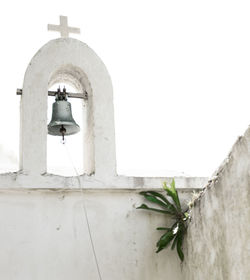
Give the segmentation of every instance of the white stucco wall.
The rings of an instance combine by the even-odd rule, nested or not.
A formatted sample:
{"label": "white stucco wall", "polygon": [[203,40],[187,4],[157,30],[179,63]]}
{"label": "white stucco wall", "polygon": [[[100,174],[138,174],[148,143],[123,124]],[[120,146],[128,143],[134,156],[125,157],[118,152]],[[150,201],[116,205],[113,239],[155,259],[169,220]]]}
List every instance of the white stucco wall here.
{"label": "white stucco wall", "polygon": [[185,262],[183,271],[186,280],[209,280],[213,279],[236,280],[245,280],[250,279],[250,268],[249,264],[250,260],[250,228],[249,224],[250,218],[250,181],[249,177],[250,163],[250,129],[248,129],[243,137],[239,138],[228,157],[215,174],[214,179],[207,186],[203,194],[197,202],[192,213],[192,220],[189,226],[185,242]]}
{"label": "white stucco wall", "polygon": [[[1,190],[0,195],[0,238],[1,242],[0,259],[0,279],[9,280],[54,280],[83,279],[94,280],[98,279],[97,273],[88,233],[82,205],[84,199],[88,215],[90,226],[101,273],[103,279],[113,280],[117,279],[124,280],[182,280],[180,262],[176,253],[170,250],[155,254],[155,244],[161,234],[154,229],[158,226],[168,225],[164,215],[135,209],[141,202],[141,198],[136,191],[84,191],[83,195],[80,191],[63,191],[35,190],[7,191]],[[183,193],[181,197],[186,197],[188,193]]]}
{"label": "white stucco wall", "polygon": [[[170,250],[165,250],[158,254],[155,253],[155,245],[161,233],[155,230],[157,227],[166,225],[170,222],[165,215],[134,209],[140,205],[143,198],[137,193],[142,190],[153,189],[160,190],[161,182],[166,181],[170,182],[173,178],[164,178],[114,177],[111,185],[106,185],[105,182],[97,181],[93,176],[69,177],[64,177],[47,174],[36,176],[24,174],[20,171],[16,173],[0,174],[0,238],[1,242],[0,261],[0,279],[11,280],[29,280],[80,279],[97,280],[98,278],[90,242],[86,221],[82,207],[84,199],[89,219],[90,227],[103,280],[107,279],[136,280],[161,280],[172,279],[179,280],[183,279],[180,262],[176,253]],[[180,177],[176,180],[182,202],[186,203],[192,195],[193,190],[200,190],[205,182],[206,178],[190,178]],[[79,181],[83,189],[83,195],[79,187]]]}

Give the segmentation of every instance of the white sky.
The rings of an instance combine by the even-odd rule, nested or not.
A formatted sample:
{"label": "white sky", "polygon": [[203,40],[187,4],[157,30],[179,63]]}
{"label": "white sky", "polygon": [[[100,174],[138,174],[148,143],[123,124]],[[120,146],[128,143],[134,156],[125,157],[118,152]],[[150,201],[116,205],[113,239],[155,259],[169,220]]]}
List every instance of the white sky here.
{"label": "white sky", "polygon": [[185,0],[171,1],[121,0],[99,1],[95,0],[13,1],[1,1],[0,7],[1,53],[1,91],[0,114],[1,125],[0,150],[0,170],[14,170],[13,162],[18,160],[19,98],[15,94],[17,88],[21,88],[26,67],[37,50],[48,41],[58,37],[57,33],[47,31],[47,23],[59,24],[59,15],[68,15],[69,25],[81,28],[81,35],[71,35],[87,43],[99,55],[106,65],[112,78],[114,93],[117,157],[118,173],[134,175],[173,175],[183,173],[194,176],[210,176],[226,156],[237,137],[243,133],[249,124],[250,116],[250,82],[250,1],[189,1]]}

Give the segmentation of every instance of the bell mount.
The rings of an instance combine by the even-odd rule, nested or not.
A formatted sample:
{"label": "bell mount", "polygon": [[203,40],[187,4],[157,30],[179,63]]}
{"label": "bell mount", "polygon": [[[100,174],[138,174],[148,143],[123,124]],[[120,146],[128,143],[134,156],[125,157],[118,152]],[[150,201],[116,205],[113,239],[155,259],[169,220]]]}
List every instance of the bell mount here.
{"label": "bell mount", "polygon": [[[78,98],[86,100],[88,100],[88,93],[86,91],[83,93],[73,93],[67,92],[67,97],[70,98]],[[58,91],[48,91],[48,96],[56,96],[58,92]],[[17,89],[16,94],[18,95],[22,95],[22,89]]]}

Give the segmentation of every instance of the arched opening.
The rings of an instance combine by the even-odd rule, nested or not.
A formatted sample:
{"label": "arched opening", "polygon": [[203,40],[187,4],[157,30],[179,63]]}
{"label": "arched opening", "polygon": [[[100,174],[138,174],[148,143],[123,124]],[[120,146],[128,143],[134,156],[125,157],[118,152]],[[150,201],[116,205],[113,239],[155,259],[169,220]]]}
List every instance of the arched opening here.
{"label": "arched opening", "polygon": [[[72,98],[68,98],[68,100],[71,104],[73,118],[80,127],[80,132],[74,135],[66,136],[64,141],[62,141],[62,137],[58,136],[48,135],[47,140],[47,172],[59,175],[66,176],[75,176],[84,172],[83,159],[84,152],[83,137],[83,126],[85,115],[85,105],[83,100],[76,99]],[[77,92],[75,88],[65,83],[57,83],[48,89],[51,91],[56,91],[60,87],[61,89],[65,87],[67,92],[75,93]],[[56,99],[52,96],[48,98],[47,123],[49,123],[51,119],[52,113],[52,106]]]}
{"label": "arched opening", "polygon": [[[71,103],[72,115],[75,121],[80,127],[80,132],[76,134],[65,137],[65,141],[63,143],[62,138],[63,137],[47,135],[47,172],[63,176],[75,176],[83,174],[90,174],[94,172],[93,153],[93,128],[91,98],[91,89],[84,74],[80,69],[70,65],[66,65],[61,67],[51,75],[48,88],[49,91],[56,91],[60,86],[61,90],[65,87],[67,92],[74,93],[84,93],[86,90],[88,94],[88,100],[85,100],[77,98],[68,98],[67,101]],[[48,98],[47,123],[50,122],[52,114],[52,105],[55,101],[55,97],[49,97]]]}

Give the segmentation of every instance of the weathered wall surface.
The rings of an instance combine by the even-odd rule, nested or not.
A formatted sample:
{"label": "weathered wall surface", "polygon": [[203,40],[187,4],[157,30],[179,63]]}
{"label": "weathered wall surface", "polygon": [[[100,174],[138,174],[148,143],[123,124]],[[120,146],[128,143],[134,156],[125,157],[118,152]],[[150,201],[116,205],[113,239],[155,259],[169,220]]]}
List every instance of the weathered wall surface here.
{"label": "weathered wall surface", "polygon": [[249,175],[250,167],[250,130],[248,129],[243,137],[239,138],[228,157],[216,173],[214,178],[207,186],[205,190],[193,209],[191,221],[185,243],[185,255],[186,259],[183,268],[186,280],[237,280],[235,279],[245,280],[250,279],[250,225],[250,179]]}
{"label": "weathered wall surface", "polygon": [[166,225],[165,215],[135,209],[141,202],[142,198],[136,191],[108,191],[104,190],[94,191],[84,191],[83,195],[80,191],[20,190],[0,190],[0,238],[1,242],[0,259],[0,279],[9,280],[54,280],[83,279],[94,280],[98,278],[85,218],[82,206],[84,198],[93,239],[100,268],[103,279],[116,280],[165,280],[169,279],[179,280],[183,279],[180,268],[180,262],[175,252],[166,250],[159,254],[155,254],[155,244],[160,234],[154,229],[158,226]]}

